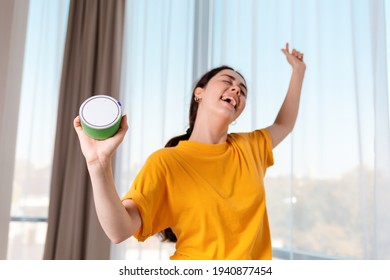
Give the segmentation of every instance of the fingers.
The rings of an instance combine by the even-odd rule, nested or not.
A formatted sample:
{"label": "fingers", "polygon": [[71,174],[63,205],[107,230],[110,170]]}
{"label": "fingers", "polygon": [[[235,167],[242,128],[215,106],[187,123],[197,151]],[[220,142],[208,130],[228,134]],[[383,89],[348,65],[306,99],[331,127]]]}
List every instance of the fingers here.
{"label": "fingers", "polygon": [[80,117],[78,115],[74,120],[73,124],[74,128],[78,134],[79,131],[82,131],[82,129],[80,121]]}
{"label": "fingers", "polygon": [[127,115],[124,115],[121,121],[121,127],[124,127],[127,131],[128,126],[127,119]]}
{"label": "fingers", "polygon": [[124,115],[122,118],[121,122],[120,129],[123,130],[127,131],[128,127],[127,119],[127,115]]}
{"label": "fingers", "polygon": [[79,116],[77,116],[74,120],[73,125],[76,132],[77,133],[79,138],[82,137],[86,136],[85,135],[83,128],[81,124],[81,121]]}
{"label": "fingers", "polygon": [[291,54],[293,56],[297,58],[298,60],[303,61],[304,55],[304,54],[298,51],[294,48],[294,50],[293,48],[290,54],[289,48],[289,44],[287,42],[286,45],[285,49],[281,49],[283,53],[287,56]]}
{"label": "fingers", "polygon": [[124,115],[122,118],[120,127],[117,133],[117,134],[121,136],[119,137],[124,137],[128,129],[127,116],[128,115]]}
{"label": "fingers", "polygon": [[301,61],[303,61],[303,53],[300,52],[295,49],[292,50],[292,55],[299,59]]}
{"label": "fingers", "polygon": [[281,49],[283,53],[287,56],[289,53],[289,45],[287,42],[284,50],[283,48]]}
{"label": "fingers", "polygon": [[[122,118],[120,127],[116,134],[120,137],[123,138],[125,135],[128,129],[127,116],[128,115],[124,115]],[[83,130],[83,129],[81,125],[80,118],[78,115],[74,120],[73,123],[74,128],[77,133],[80,137]]]}

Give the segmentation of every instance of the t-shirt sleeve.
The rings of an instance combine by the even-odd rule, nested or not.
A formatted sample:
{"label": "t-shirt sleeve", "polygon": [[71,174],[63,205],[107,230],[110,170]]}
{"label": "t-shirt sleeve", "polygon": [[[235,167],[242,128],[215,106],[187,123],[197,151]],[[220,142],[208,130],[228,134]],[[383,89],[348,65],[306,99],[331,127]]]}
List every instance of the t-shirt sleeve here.
{"label": "t-shirt sleeve", "polygon": [[272,146],[272,140],[271,136],[269,132],[265,127],[264,129],[256,130],[250,133],[249,134],[251,144],[257,156],[258,156],[262,166],[263,170],[273,165],[274,163],[273,151]]}
{"label": "t-shirt sleeve", "polygon": [[263,156],[263,162],[265,163],[265,167],[269,167],[273,165],[274,163],[273,151],[272,140],[271,136],[268,130],[269,129],[264,129],[260,130],[260,134],[261,133],[263,137],[262,137],[264,142],[259,144],[264,147],[261,149],[264,151]]}
{"label": "t-shirt sleeve", "polygon": [[139,230],[133,236],[140,241],[142,241],[168,227],[170,227],[171,216],[169,193],[167,190],[166,177],[163,165],[160,157],[156,154],[154,154],[149,157],[141,170],[136,177],[128,193],[123,196],[121,200],[129,199],[133,200],[137,205],[141,216],[142,224]]}

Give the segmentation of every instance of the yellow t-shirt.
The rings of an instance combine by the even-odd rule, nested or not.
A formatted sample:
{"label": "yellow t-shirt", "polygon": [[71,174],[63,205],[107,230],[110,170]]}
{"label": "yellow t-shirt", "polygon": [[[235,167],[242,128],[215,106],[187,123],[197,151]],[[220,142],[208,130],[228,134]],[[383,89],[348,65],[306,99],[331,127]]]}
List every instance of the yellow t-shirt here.
{"label": "yellow t-shirt", "polygon": [[132,187],[122,199],[132,199],[138,206],[142,221],[142,225],[139,231],[134,235],[138,240],[142,241],[166,228],[171,227],[177,238],[176,251],[170,259],[272,259],[272,251],[263,180],[267,167],[273,164],[272,141],[268,131],[264,129],[246,133],[235,133],[229,134],[225,143],[217,144],[206,144],[189,141],[180,141],[176,147],[160,149],[151,155],[134,181]]}

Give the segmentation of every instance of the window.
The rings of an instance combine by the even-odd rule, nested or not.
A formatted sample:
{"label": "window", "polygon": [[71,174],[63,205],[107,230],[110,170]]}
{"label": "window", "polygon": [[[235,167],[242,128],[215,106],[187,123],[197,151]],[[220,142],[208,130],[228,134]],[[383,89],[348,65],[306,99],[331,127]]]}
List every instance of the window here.
{"label": "window", "polygon": [[[193,36],[194,54],[202,50],[201,63],[191,60],[191,55],[173,59],[169,50],[177,38],[185,38],[185,33],[173,31],[171,21],[181,19],[180,15],[169,14],[176,2],[159,2],[158,9],[147,0],[137,16],[127,14],[135,29],[125,31],[133,45],[126,48],[134,58],[126,61],[125,88],[123,98],[129,98],[130,125],[129,146],[125,144],[122,151],[121,192],[127,191],[133,178],[148,155],[156,149],[162,147],[169,138],[186,131],[187,111],[189,104],[191,81],[176,90],[165,90],[176,81],[182,82],[181,75],[169,75],[186,63],[194,65],[192,73],[198,73],[197,65],[205,65],[209,68],[223,64],[232,65],[245,76],[249,86],[247,108],[231,131],[246,131],[267,126],[273,122],[287,91],[291,69],[280,50],[287,42],[304,52],[308,66],[303,89],[299,116],[293,134],[274,150],[275,166],[268,169],[266,179],[267,199],[275,257],[285,258],[317,258],[369,259],[390,257],[384,250],[389,239],[382,234],[389,230],[385,222],[389,217],[385,208],[389,185],[388,171],[389,161],[389,115],[387,85],[385,64],[381,63],[386,52],[383,43],[384,33],[383,8],[380,1],[290,1],[256,1],[217,0],[203,2],[205,9],[200,12],[198,5],[189,13],[194,16],[194,26],[188,26],[187,36]],[[197,17],[200,13],[207,25],[199,31]],[[148,84],[148,74],[156,78],[153,85]],[[156,28],[156,36],[149,30],[152,26]],[[170,109],[173,103],[177,109]],[[154,105],[147,100],[155,100]]]}
{"label": "window", "polygon": [[[120,148],[116,168],[117,187],[120,194],[124,195],[149,154],[163,146],[169,138],[184,133],[188,122],[187,118],[192,84],[192,68],[194,24],[194,1],[131,1],[126,6],[126,15],[123,62],[124,64],[122,77],[121,101],[125,113],[128,114],[130,128],[126,137]],[[125,244],[113,246],[116,248],[113,258],[146,259],[166,259],[173,254],[173,244],[161,243],[156,236],[143,243],[138,243],[134,238],[130,238]]]}
{"label": "window", "polygon": [[[385,46],[385,31],[390,32],[389,17],[385,18],[384,10],[389,15],[389,1],[266,1],[232,0],[196,1],[146,1],[127,1],[121,101],[130,121],[128,135],[118,151],[116,175],[118,190],[121,195],[125,193],[148,155],[165,144],[173,136],[184,133],[188,125],[187,115],[193,83],[205,69],[224,64],[231,65],[244,75],[249,85],[247,109],[230,131],[246,131],[267,126],[273,121],[286,93],[291,70],[280,50],[286,42],[303,51],[308,65],[298,119],[294,132],[274,151],[275,165],[268,170],[266,178],[267,200],[275,258],[350,259],[389,259],[389,219],[388,202],[390,198],[390,150],[388,81],[390,77]],[[41,259],[46,235],[51,165],[55,132],[58,95],[69,0],[56,1],[30,0],[30,5],[19,119],[8,252],[8,259]],[[138,243],[132,238],[124,244],[113,246],[113,258],[142,259],[167,259],[175,248],[170,244],[162,244],[154,237],[143,243]]]}
{"label": "window", "polygon": [[48,209],[51,168],[54,145],[60,78],[61,74],[63,51],[65,39],[69,0],[56,1],[31,0],[29,7],[22,86],[19,111],[18,128],[12,202],[8,246],[8,259],[42,259],[46,235]]}

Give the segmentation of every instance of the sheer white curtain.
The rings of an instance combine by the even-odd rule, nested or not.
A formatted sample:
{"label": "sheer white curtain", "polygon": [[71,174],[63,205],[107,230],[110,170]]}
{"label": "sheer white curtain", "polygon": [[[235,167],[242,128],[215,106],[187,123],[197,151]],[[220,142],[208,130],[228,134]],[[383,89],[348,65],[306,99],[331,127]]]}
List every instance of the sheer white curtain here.
{"label": "sheer white curtain", "polygon": [[[180,134],[184,134],[188,124],[188,112],[192,86],[194,17],[194,2],[177,0],[171,1],[134,1],[126,1],[126,11],[123,76],[121,89],[121,97],[124,113],[128,115],[129,131],[118,153],[117,168],[118,187],[121,194],[125,193],[147,157],[154,151],[164,146],[167,139]],[[113,258],[123,258],[124,253],[126,258],[145,259],[151,259],[168,258],[172,253],[172,247],[167,244],[161,244],[157,238],[153,238],[139,245],[133,237],[126,245],[126,249],[118,249],[118,246],[114,246]]]}
{"label": "sheer white curtain", "polygon": [[304,52],[307,67],[298,122],[292,136],[275,150],[275,166],[268,171],[267,178],[268,204],[274,248],[282,248],[275,253],[288,252],[291,258],[305,257],[301,253],[312,257],[373,259],[378,258],[390,258],[388,231],[389,210],[384,201],[389,201],[390,142],[389,129],[389,111],[387,81],[384,1],[214,1],[213,47],[212,66],[224,63],[231,64],[243,70],[250,85],[250,108],[236,126],[240,129],[263,127],[272,121],[284,96],[288,82],[290,70],[279,50],[286,41]]}
{"label": "sheer white curtain", "polygon": [[[291,69],[280,50],[287,43],[305,53],[307,67],[298,119],[293,134],[274,150],[275,166],[269,169],[266,178],[267,199],[275,257],[290,258],[323,258],[390,259],[389,215],[390,187],[390,146],[388,87],[387,81],[385,11],[384,1],[335,1],[287,1],[225,0],[203,1],[128,1],[126,53],[122,95],[131,128],[118,158],[121,193],[125,192],[145,159],[153,151],[161,147],[172,136],[184,132],[187,124],[187,114],[192,83],[198,73],[222,64],[232,65],[246,77],[249,90],[247,108],[231,131],[246,131],[267,126],[272,123],[282,103],[289,81]],[[141,248],[139,244],[130,243],[127,258],[144,258],[154,244]],[[156,257],[166,258],[169,252],[162,254],[155,242]],[[207,26],[199,25],[199,15],[207,16]]]}

